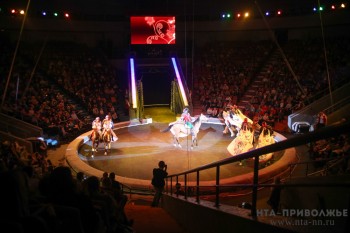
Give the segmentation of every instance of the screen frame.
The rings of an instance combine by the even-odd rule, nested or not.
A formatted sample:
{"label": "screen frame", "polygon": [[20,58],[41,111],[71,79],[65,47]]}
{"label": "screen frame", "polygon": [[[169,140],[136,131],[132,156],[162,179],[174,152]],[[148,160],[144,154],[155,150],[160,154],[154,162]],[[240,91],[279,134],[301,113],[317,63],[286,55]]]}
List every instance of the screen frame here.
{"label": "screen frame", "polygon": [[176,16],[172,15],[155,15],[151,16],[145,15],[133,15],[129,17],[130,25],[130,45],[172,45],[176,44]]}

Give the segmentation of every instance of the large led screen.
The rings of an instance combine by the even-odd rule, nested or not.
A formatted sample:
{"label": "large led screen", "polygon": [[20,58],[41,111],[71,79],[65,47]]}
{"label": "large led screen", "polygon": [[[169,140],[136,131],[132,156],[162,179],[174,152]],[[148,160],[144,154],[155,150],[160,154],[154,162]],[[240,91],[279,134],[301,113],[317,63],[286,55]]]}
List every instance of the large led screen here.
{"label": "large led screen", "polygon": [[131,40],[131,44],[175,44],[175,16],[131,16],[130,18]]}

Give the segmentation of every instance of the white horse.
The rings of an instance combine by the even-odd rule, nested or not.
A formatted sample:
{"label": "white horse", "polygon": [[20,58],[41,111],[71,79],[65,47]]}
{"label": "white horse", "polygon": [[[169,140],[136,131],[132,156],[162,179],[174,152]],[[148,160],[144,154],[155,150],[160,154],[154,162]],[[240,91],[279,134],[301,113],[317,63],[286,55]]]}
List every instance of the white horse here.
{"label": "white horse", "polygon": [[[236,109],[235,112],[233,112],[223,111],[223,116],[225,124],[227,127],[227,128],[231,133],[231,137],[235,136],[234,135],[234,131],[236,132],[236,136],[238,134],[240,130],[245,119],[247,119],[248,124],[253,124],[253,121],[246,116],[238,109]],[[227,132],[225,128],[224,133]]]}
{"label": "white horse", "polygon": [[204,121],[208,121],[208,119],[205,115],[201,114],[197,119],[192,122],[193,128],[191,129],[183,122],[178,121],[171,125],[170,124],[168,131],[169,129],[172,134],[174,139],[174,145],[175,147],[179,146],[181,149],[181,146],[179,142],[179,138],[182,137],[186,137],[191,134],[191,148],[192,150],[194,146],[198,146],[197,134],[198,134],[201,124]]}

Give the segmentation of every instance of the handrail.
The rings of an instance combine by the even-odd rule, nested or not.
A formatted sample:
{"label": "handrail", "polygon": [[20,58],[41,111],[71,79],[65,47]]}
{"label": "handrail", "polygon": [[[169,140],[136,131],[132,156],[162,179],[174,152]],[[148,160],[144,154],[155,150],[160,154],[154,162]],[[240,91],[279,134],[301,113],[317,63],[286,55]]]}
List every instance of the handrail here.
{"label": "handrail", "polygon": [[[308,161],[301,162],[291,163],[288,165],[289,167],[290,172],[289,177],[290,178],[291,178],[293,166],[294,167],[298,165],[306,165],[305,177],[306,176],[311,175],[308,173],[309,169],[309,164],[312,164],[322,162],[327,162],[332,160],[335,158],[331,159],[333,158],[326,158],[328,159],[324,159]],[[320,172],[321,172],[322,168],[321,170],[313,173],[314,174]]]}
{"label": "handrail", "polygon": [[[308,104],[312,103],[317,100],[324,96],[328,95],[329,93],[329,89],[327,88],[328,89],[324,89],[316,93],[312,96],[305,99],[304,104],[306,105],[310,105]],[[347,78],[343,78],[345,79],[340,80],[330,87],[334,91],[339,88],[344,86],[349,83],[349,80]]]}
{"label": "handrail", "polygon": [[350,103],[350,96],[348,96],[341,100],[328,107],[323,111],[327,114],[329,114],[341,108],[345,105]]}
{"label": "handrail", "polygon": [[[343,122],[326,127],[313,132],[296,136],[287,140],[275,143],[274,144],[257,149],[232,157],[228,158],[205,165],[179,173],[170,175],[166,179],[166,191],[168,192],[170,182],[170,190],[172,190],[174,177],[178,181],[179,176],[184,176],[184,187],[186,191],[188,187],[187,184],[187,177],[189,174],[196,173],[196,188],[198,191],[200,186],[199,184],[200,172],[212,168],[216,168],[216,182],[215,186],[216,192],[215,206],[218,207],[219,205],[219,193],[221,185],[220,184],[220,167],[224,165],[240,161],[245,159],[254,158],[254,171],[253,184],[250,186],[253,188],[252,197],[252,202],[251,215],[256,218],[257,214],[256,210],[257,194],[257,188],[260,186],[258,182],[259,160],[259,156],[270,153],[286,149],[322,139],[332,137],[341,134],[350,132],[350,120],[348,120]],[[196,199],[199,203],[199,192],[196,192]],[[187,198],[187,195],[185,191],[185,198]]]}
{"label": "handrail", "polygon": [[[318,174],[326,174],[329,170],[331,168],[335,166],[345,158],[350,156],[348,155],[344,157],[329,158],[316,160],[300,162],[295,163],[291,163],[289,164],[289,168],[290,172],[289,177],[291,180],[292,171],[292,167],[299,165],[307,164],[306,165],[305,176],[310,176]],[[311,173],[308,173],[309,169],[309,164],[312,164],[319,163],[322,162],[326,162],[326,163],[322,169],[315,171]],[[329,164],[332,162],[334,162],[333,164]]]}

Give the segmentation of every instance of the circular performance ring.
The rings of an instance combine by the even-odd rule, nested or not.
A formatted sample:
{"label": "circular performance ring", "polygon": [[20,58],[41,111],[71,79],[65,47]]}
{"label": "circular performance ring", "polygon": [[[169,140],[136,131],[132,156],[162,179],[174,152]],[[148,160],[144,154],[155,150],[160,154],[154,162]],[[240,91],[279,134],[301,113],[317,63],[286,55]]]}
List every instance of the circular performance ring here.
{"label": "circular performance ring", "polygon": [[[168,173],[173,174],[178,173],[223,159],[230,157],[232,155],[227,151],[227,147],[233,139],[228,135],[222,133],[223,125],[211,122],[203,123],[198,134],[198,146],[191,150],[191,137],[181,139],[182,148],[174,147],[171,132],[161,133],[168,125],[164,123],[148,123],[142,124],[138,121],[129,121],[115,124],[114,130],[119,138],[117,142],[113,142],[110,150],[108,154],[104,156],[103,142],[93,156],[91,156],[91,142],[89,138],[91,131],[84,133],[72,141],[68,146],[66,150],[65,157],[68,164],[76,171],[82,171],[88,176],[95,175],[93,176],[102,177],[103,172],[115,172],[117,175],[116,179],[122,183],[133,188],[151,189],[152,170],[155,168],[160,160],[164,160],[168,166]],[[248,184],[252,183],[253,177],[253,160],[246,160],[243,165],[238,162],[225,165],[220,168],[220,185],[241,184]],[[283,151],[274,153],[275,161],[267,166],[262,166],[259,170],[259,182],[263,182],[285,171],[289,168],[289,164],[295,162],[296,158],[296,152],[295,148],[290,148]],[[211,186],[215,185],[215,169],[210,169],[205,171],[200,172],[201,185],[206,186]],[[275,132],[275,141],[281,141],[287,139],[282,135]],[[195,185],[195,179],[190,175],[188,179],[188,185]]]}

